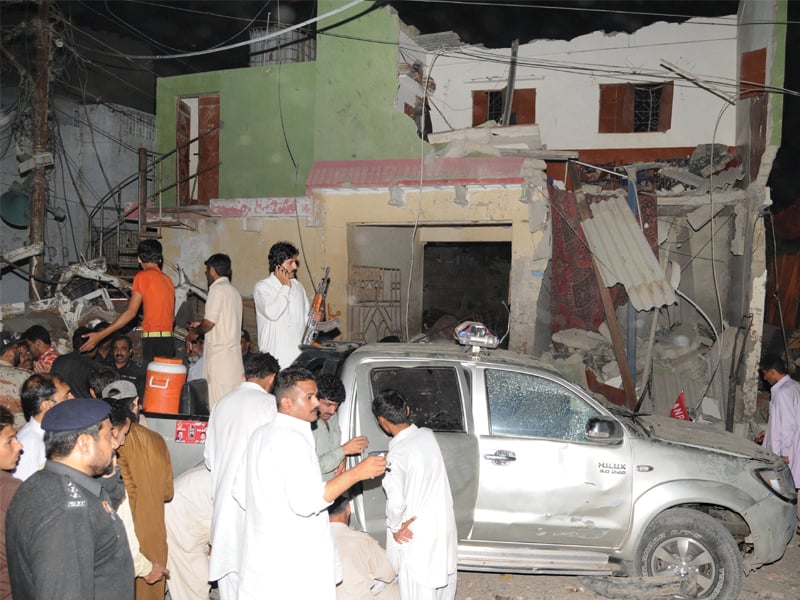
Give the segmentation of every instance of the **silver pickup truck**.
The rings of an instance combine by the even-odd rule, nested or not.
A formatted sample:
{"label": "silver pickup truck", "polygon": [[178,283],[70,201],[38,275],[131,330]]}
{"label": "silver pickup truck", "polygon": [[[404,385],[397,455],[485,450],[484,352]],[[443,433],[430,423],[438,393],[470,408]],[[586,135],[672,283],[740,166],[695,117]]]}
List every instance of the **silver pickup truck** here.
{"label": "silver pickup truck", "polygon": [[[681,575],[691,581],[687,596],[714,599],[737,599],[746,573],[781,558],[796,528],[797,495],[790,471],[781,459],[748,440],[709,427],[680,420],[634,414],[600,400],[528,357],[505,351],[418,344],[381,344],[364,346],[350,353],[341,364],[319,357],[308,366],[338,372],[347,389],[347,399],[338,411],[344,440],[360,434],[370,437],[370,450],[386,450],[389,440],[377,425],[371,411],[372,397],[390,387],[401,391],[410,399],[413,423],[433,429],[445,459],[453,495],[459,538],[458,567],[467,570],[551,574]],[[354,503],[355,526],[385,540],[385,498],[379,481],[366,483]]]}
{"label": "silver pickup truck", "polygon": [[[790,471],[780,458],[741,437],[687,421],[634,414],[594,397],[529,357],[505,351],[422,344],[335,344],[328,347],[306,349],[294,363],[320,373],[337,373],[345,384],[348,397],[338,411],[344,442],[357,434],[369,436],[371,451],[387,449],[389,438],[378,428],[370,408],[375,393],[392,388],[402,391],[411,402],[413,423],[433,429],[444,456],[453,495],[459,538],[458,566],[464,570],[548,574],[683,576],[687,597],[721,600],[737,599],[746,573],[781,558],[796,528],[797,495]],[[153,415],[149,422],[167,439],[177,473],[201,461],[206,417]],[[354,525],[385,542],[385,497],[379,480],[365,482],[354,502]]]}

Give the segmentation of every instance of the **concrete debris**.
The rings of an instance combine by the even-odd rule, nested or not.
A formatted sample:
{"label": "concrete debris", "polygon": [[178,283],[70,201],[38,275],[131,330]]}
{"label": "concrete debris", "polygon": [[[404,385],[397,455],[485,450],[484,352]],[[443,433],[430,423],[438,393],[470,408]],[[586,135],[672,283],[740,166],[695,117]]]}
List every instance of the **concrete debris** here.
{"label": "concrete debris", "polygon": [[563,345],[569,348],[588,351],[593,349],[600,345],[604,345],[608,343],[603,336],[595,332],[588,331],[577,329],[568,329],[554,333],[552,337],[553,342]]}
{"label": "concrete debris", "polygon": [[689,597],[696,586],[696,576],[692,575],[684,578],[678,575],[661,577],[625,577],[603,576],[579,576],[578,581],[589,590],[608,598],[636,598],[640,600],[657,600],[671,598],[678,596]]}
{"label": "concrete debris", "polygon": [[699,144],[694,151],[689,162],[688,168],[691,173],[704,177],[708,177],[713,174],[723,169],[735,158],[735,154],[729,151],[728,147],[724,144],[714,143],[716,144]]}
{"label": "concrete debris", "polygon": [[[649,372],[649,390],[645,396],[640,411],[667,416],[680,393],[684,392],[687,406],[696,420],[723,426],[732,348],[732,335],[721,335],[721,342],[714,342],[707,337],[702,327],[686,324],[657,332],[654,340],[651,364],[652,372],[645,365],[647,350],[646,328],[641,324],[637,327],[640,334],[636,341],[636,372],[634,378],[639,396],[647,382],[643,380]],[[541,358],[569,380],[603,395],[609,400],[608,393],[621,392],[620,371],[609,340],[599,333],[577,329],[569,329],[553,334],[553,343],[567,349],[544,354]],[[595,382],[591,389],[585,385],[589,374]]]}
{"label": "concrete debris", "polygon": [[478,127],[438,132],[429,134],[428,141],[433,144],[447,144],[431,156],[438,157],[463,157],[476,154],[495,156],[517,156],[528,157],[537,161],[536,169],[545,170],[546,166],[545,160],[566,160],[579,157],[577,152],[548,150],[542,145],[538,125],[520,125],[500,127],[493,121],[489,121]]}
{"label": "concrete debris", "polygon": [[698,207],[687,215],[687,221],[694,231],[698,231],[710,221],[715,216],[725,208],[726,206],[716,203],[713,206],[710,204]]}
{"label": "concrete debris", "polygon": [[[660,169],[660,173],[664,176],[677,181],[693,189],[690,190],[684,189],[680,189],[676,192],[685,195],[702,195],[707,194],[710,190],[715,192],[720,191],[727,190],[744,177],[744,171],[743,166],[740,165],[730,168],[720,173],[707,177],[697,175],[685,169],[674,167],[665,167]],[[675,193],[674,188],[670,192]]]}

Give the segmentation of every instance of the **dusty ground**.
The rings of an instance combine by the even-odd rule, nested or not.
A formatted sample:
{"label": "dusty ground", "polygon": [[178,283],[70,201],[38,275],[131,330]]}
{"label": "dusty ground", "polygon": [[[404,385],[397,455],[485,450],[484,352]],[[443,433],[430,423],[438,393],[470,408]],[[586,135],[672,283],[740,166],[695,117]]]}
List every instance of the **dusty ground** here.
{"label": "dusty ground", "polygon": [[[599,600],[601,596],[587,590],[580,585],[576,577],[568,576],[505,575],[463,572],[459,572],[456,600]],[[795,535],[784,556],[780,561],[763,567],[746,578],[740,600],[800,600],[800,535]]]}

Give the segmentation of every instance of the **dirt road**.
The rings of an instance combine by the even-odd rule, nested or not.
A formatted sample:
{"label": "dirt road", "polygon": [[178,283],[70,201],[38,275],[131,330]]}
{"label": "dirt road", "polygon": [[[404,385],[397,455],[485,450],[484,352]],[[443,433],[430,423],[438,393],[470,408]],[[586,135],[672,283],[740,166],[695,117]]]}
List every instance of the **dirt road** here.
{"label": "dirt road", "polygon": [[[582,587],[576,577],[568,576],[505,575],[459,572],[456,600],[597,600],[602,597]],[[800,600],[800,536],[795,535],[784,556],[780,561],[763,567],[746,578],[740,600]]]}

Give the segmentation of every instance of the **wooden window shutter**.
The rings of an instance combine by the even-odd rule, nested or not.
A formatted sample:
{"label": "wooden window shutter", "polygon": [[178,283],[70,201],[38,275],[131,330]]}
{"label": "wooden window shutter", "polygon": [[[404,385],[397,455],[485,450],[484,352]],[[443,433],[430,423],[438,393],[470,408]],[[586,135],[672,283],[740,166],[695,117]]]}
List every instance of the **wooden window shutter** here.
{"label": "wooden window shutter", "polygon": [[660,101],[658,119],[658,131],[663,132],[669,130],[671,126],[671,119],[673,102],[674,86],[673,82],[665,82],[662,87]]}
{"label": "wooden window shutter", "polygon": [[177,186],[177,204],[181,205],[190,203],[190,183],[189,179],[190,163],[190,149],[189,142],[191,138],[190,132],[191,124],[191,107],[179,97],[176,102],[176,130],[177,164],[176,174]]}
{"label": "wooden window shutter", "polygon": [[633,131],[633,99],[634,93],[633,86],[629,84],[601,84],[600,89],[599,123],[598,128],[599,133],[621,133]]}
{"label": "wooden window shutter", "polygon": [[755,97],[764,93],[763,88],[766,81],[766,48],[760,49],[742,53],[740,60],[740,98],[742,99]]}
{"label": "wooden window shutter", "polygon": [[475,127],[480,125],[486,122],[488,118],[489,98],[489,93],[486,91],[472,91],[472,126]]}
{"label": "wooden window shutter", "polygon": [[196,203],[208,206],[210,199],[218,197],[219,191],[219,155],[220,97],[216,94],[199,96],[198,121],[198,130],[200,134],[210,132],[202,136],[198,142],[199,153],[198,160],[198,191]]}
{"label": "wooden window shutter", "polygon": [[511,112],[516,115],[516,124],[536,124],[536,118],[535,108],[536,104],[536,88],[530,89],[519,89],[514,91],[511,108]]}
{"label": "wooden window shutter", "polygon": [[622,95],[621,102],[622,106],[621,110],[622,116],[620,132],[634,132],[634,104],[635,90],[633,84],[624,84],[620,86]]}

